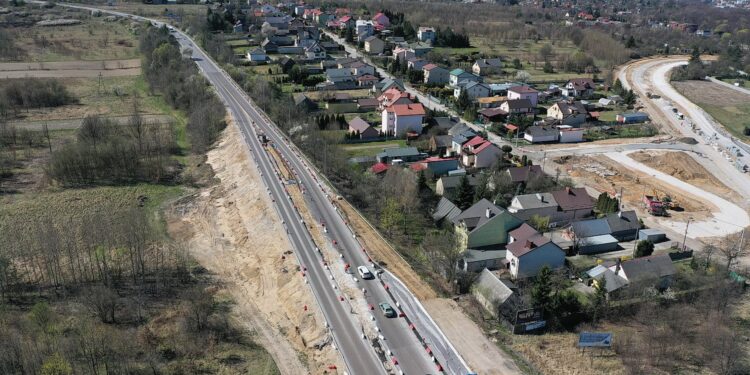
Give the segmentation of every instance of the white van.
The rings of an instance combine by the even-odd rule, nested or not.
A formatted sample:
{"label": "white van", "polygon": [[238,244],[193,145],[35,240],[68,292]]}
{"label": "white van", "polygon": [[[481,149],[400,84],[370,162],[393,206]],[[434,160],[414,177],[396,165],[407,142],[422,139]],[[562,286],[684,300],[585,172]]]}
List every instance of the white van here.
{"label": "white van", "polygon": [[373,279],[374,277],[373,275],[367,267],[363,266],[359,266],[358,268],[358,272],[361,278],[364,279]]}

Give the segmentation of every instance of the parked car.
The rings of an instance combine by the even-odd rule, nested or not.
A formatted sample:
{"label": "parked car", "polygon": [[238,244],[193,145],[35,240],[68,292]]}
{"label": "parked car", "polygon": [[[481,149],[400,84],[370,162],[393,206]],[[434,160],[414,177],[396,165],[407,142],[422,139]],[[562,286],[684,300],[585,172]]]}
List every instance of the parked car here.
{"label": "parked car", "polygon": [[358,268],[358,272],[361,278],[364,279],[372,279],[375,277],[374,276],[367,267],[363,266],[359,266]]}
{"label": "parked car", "polygon": [[383,302],[379,303],[379,306],[384,315],[388,318],[392,318],[396,317],[396,313],[394,309],[386,302]]}

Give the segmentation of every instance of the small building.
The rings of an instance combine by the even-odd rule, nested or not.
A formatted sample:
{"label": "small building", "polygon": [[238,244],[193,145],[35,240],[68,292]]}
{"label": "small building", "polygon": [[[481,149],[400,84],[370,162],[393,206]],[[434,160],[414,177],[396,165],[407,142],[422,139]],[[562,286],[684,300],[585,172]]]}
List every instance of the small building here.
{"label": "small building", "polygon": [[437,223],[446,220],[450,222],[461,213],[461,210],[453,203],[445,197],[441,197],[435,209],[432,214],[433,220]]}
{"label": "small building", "polygon": [[292,96],[296,107],[304,109],[310,111],[314,110],[318,108],[316,103],[310,99],[303,93],[294,93]]}
{"label": "small building", "polygon": [[562,90],[562,95],[567,97],[580,98],[589,98],[593,94],[595,89],[595,85],[594,81],[590,78],[577,78],[569,80],[563,87]]}
{"label": "small building", "polygon": [[260,62],[266,62],[268,59],[268,57],[264,50],[260,48],[255,48],[255,49],[248,51],[246,56],[248,60],[248,61],[253,62],[259,63]]}
{"label": "small building", "polygon": [[630,241],[636,239],[637,234],[641,227],[641,225],[636,213],[633,209],[628,211],[620,211],[616,213],[611,213],[606,216],[607,223],[610,229],[610,234],[620,241]]}
{"label": "small building", "polygon": [[401,148],[388,148],[384,149],[382,153],[377,154],[376,158],[379,163],[391,164],[392,160],[400,160],[403,162],[413,162],[418,161],[424,158],[424,155],[418,151],[416,147],[403,147]]}
{"label": "small building", "polygon": [[451,171],[455,170],[459,168],[459,162],[457,158],[447,158],[433,157],[429,157],[419,162],[418,163],[423,165],[424,169],[429,170],[433,176],[440,176],[447,175]]}
{"label": "small building", "polygon": [[480,117],[481,121],[485,123],[500,122],[504,121],[507,118],[508,114],[506,111],[501,108],[486,108],[479,111],[478,114]]}
{"label": "small building", "polygon": [[657,229],[641,229],[638,233],[638,241],[649,241],[653,243],[658,243],[666,241],[667,237],[665,232]]}
{"label": "small building", "polygon": [[522,220],[528,221],[533,216],[545,217],[549,218],[550,223],[555,223],[557,220],[557,214],[559,206],[551,193],[536,193],[534,194],[516,195],[512,200],[510,205],[508,206],[508,210]]}
{"label": "small building", "polygon": [[369,139],[378,138],[380,133],[375,129],[368,123],[358,116],[348,121],[348,129],[349,133],[358,135],[360,139]]}
{"label": "small building", "polygon": [[557,127],[559,134],[559,143],[572,143],[583,142],[584,129],[580,128],[575,128],[569,125],[561,125]]}
{"label": "small building", "polygon": [[649,120],[648,114],[641,112],[636,112],[634,113],[628,113],[618,114],[616,117],[616,121],[619,123],[626,124],[637,123],[641,123],[645,122]]}
{"label": "small building", "polygon": [[488,59],[480,59],[476,61],[472,66],[472,72],[477,75],[481,75],[481,76],[500,73],[502,69],[502,62],[500,58],[492,58]]}
{"label": "small building", "polygon": [[374,35],[375,26],[373,22],[368,20],[357,20],[355,24],[355,33],[358,41],[364,42],[370,36]]}
{"label": "small building", "polygon": [[557,269],[564,266],[565,258],[565,254],[559,246],[524,222],[521,226],[509,232],[510,241],[507,247],[506,257],[511,275],[514,279],[531,277],[536,276],[545,265],[552,269]]}
{"label": "small building", "polygon": [[595,254],[614,251],[618,249],[618,240],[609,234],[604,234],[602,235],[594,236],[577,239],[576,246],[579,254]]}
{"label": "small building", "polygon": [[435,29],[431,27],[419,27],[417,33],[417,38],[419,41],[428,43],[433,44],[435,40],[436,36]]}
{"label": "small building", "polygon": [[[455,175],[453,176],[444,176],[438,179],[436,183],[436,189],[435,191],[437,195],[442,196],[452,197],[456,188],[459,186],[461,179],[465,176]],[[466,175],[467,178],[470,185],[476,187],[479,183],[479,177],[475,175]]]}
{"label": "small building", "polygon": [[[373,75],[369,74],[363,74],[356,77],[357,85],[360,87],[371,87],[376,84],[379,80],[378,78]],[[376,99],[373,100],[377,101]]]}
{"label": "small building", "polygon": [[[483,109],[488,108],[499,108],[502,103],[506,102],[508,97],[495,95],[496,96],[484,97],[479,97],[477,100],[478,106]],[[492,85],[488,85],[488,87],[490,86]]]}
{"label": "small building", "polygon": [[658,289],[663,290],[669,287],[672,281],[672,277],[677,273],[676,269],[668,254],[660,254],[637,258],[616,264],[608,267],[618,276],[623,278],[629,284],[652,284]]}
{"label": "small building", "polygon": [[530,101],[532,107],[537,107],[538,103],[539,92],[529,86],[523,85],[507,88],[507,96],[509,100],[520,99],[526,99]]}
{"label": "small building", "polygon": [[493,166],[499,159],[503,152],[499,147],[481,137],[478,136],[473,138],[462,146],[462,159],[461,161],[464,166],[471,168],[487,168]]}
{"label": "small building", "polygon": [[492,249],[466,249],[461,255],[457,265],[459,269],[465,272],[471,272],[476,273],[485,269],[492,270],[496,270],[504,268],[503,264],[506,257],[506,250]]}
{"label": "small building", "polygon": [[381,39],[375,36],[370,36],[364,40],[364,45],[365,51],[371,54],[379,54],[383,53],[384,48],[385,44]]}
{"label": "small building", "polygon": [[443,85],[449,82],[450,75],[448,70],[434,64],[426,64],[423,68],[424,79],[424,83],[429,84],[439,85]]}
{"label": "small building", "polygon": [[381,26],[381,30],[390,26],[390,22],[388,17],[384,14],[380,12],[373,16],[372,20],[376,25]]}
{"label": "small building", "polygon": [[429,140],[429,150],[431,154],[442,156],[448,155],[452,148],[452,137],[449,135],[432,135]]}
{"label": "small building", "polygon": [[530,126],[525,130],[524,135],[524,139],[532,143],[551,143],[559,141],[559,132],[557,128],[549,126]]}
{"label": "small building", "polygon": [[560,207],[559,211],[560,211],[561,222],[569,222],[586,218],[591,216],[595,203],[594,199],[587,193],[585,188],[571,188],[567,187],[561,190],[552,192],[553,197]]}
{"label": "small building", "polygon": [[380,104],[376,98],[362,98],[357,100],[357,106],[359,111],[361,112],[365,112],[374,111],[378,109],[379,104]]}
{"label": "small building", "polygon": [[407,66],[409,70],[420,71],[421,71],[424,66],[428,64],[428,62],[424,59],[416,57],[407,60]]}
{"label": "small building", "polygon": [[531,165],[530,166],[516,167],[507,168],[507,172],[511,180],[514,184],[527,183],[531,179],[545,176],[540,165]]}
{"label": "small building", "polygon": [[498,317],[509,316],[515,313],[517,309],[518,299],[513,289],[506,283],[489,270],[484,269],[479,275],[472,289],[472,293],[480,304],[494,317]]}

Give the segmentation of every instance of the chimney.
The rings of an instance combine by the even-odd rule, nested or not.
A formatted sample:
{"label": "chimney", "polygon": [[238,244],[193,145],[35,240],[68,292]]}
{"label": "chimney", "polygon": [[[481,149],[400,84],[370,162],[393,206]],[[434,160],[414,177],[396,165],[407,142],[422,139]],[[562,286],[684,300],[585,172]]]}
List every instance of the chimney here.
{"label": "chimney", "polygon": [[621,267],[621,260],[622,259],[618,258],[616,260],[616,265],[614,273],[616,274],[620,271]]}
{"label": "chimney", "polygon": [[543,203],[545,203],[544,198],[544,196],[540,193],[536,193],[536,196],[539,201]]}
{"label": "chimney", "polygon": [[617,216],[619,217],[617,218],[622,218],[622,211],[618,211]]}
{"label": "chimney", "polygon": [[571,189],[570,187],[566,187],[565,189],[567,194],[570,195],[571,193]]}
{"label": "chimney", "polygon": [[486,211],[486,216],[487,218],[491,218],[492,217],[492,213],[490,208],[487,208]]}
{"label": "chimney", "polygon": [[534,246],[533,242],[529,240],[527,240],[525,246],[525,248],[530,249],[532,249]]}

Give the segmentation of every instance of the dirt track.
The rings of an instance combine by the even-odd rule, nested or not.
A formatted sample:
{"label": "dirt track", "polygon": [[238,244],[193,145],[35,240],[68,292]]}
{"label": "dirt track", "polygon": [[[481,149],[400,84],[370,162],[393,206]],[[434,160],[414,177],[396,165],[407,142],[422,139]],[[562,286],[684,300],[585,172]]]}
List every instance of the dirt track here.
{"label": "dirt track", "polygon": [[296,259],[289,251],[291,247],[254,165],[249,159],[237,129],[230,125],[225,131],[219,146],[208,154],[208,162],[216,172],[217,184],[203,190],[190,201],[176,207],[169,223],[171,237],[186,241],[193,256],[211,272],[225,282],[236,303],[234,310],[239,320],[257,333],[255,339],[269,351],[283,374],[323,373],[328,365],[333,364],[343,368],[338,355],[329,344],[318,350],[314,346],[329,339],[311,292],[299,275]]}
{"label": "dirt track", "polygon": [[0,63],[0,79],[35,78],[89,78],[101,76],[105,77],[128,76],[140,75],[141,69],[139,59],[130,59],[128,60],[81,61],[53,62],[33,62],[11,63]]}

